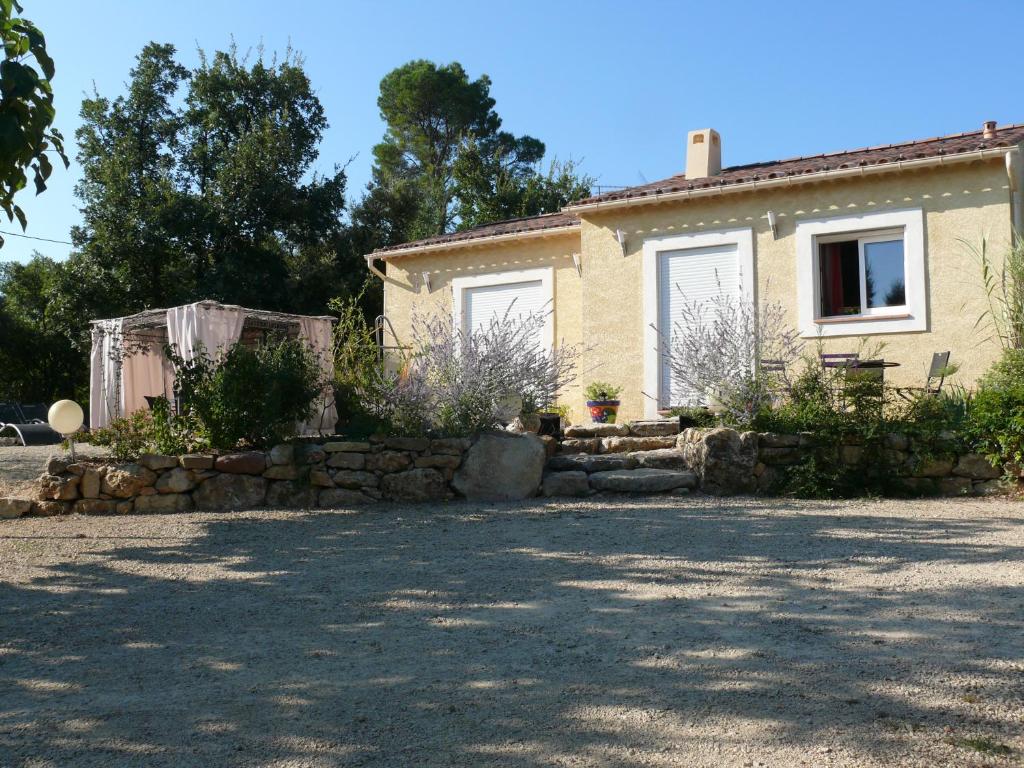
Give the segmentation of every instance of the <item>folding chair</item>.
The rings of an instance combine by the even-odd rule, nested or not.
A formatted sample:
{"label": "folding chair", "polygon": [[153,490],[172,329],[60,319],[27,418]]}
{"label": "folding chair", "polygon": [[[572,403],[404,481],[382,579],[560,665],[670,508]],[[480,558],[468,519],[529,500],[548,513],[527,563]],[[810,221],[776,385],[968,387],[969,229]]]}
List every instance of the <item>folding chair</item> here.
{"label": "folding chair", "polygon": [[951,352],[933,353],[929,370],[924,387],[904,387],[896,389],[898,395],[907,401],[920,396],[934,396],[940,394],[948,370]]}

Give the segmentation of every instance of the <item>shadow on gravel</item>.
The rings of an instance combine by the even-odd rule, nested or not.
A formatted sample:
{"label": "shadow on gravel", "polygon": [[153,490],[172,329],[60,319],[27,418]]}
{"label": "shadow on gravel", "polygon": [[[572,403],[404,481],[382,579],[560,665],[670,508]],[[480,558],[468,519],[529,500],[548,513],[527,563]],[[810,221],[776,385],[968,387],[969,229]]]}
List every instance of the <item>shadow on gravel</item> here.
{"label": "shadow on gravel", "polygon": [[[813,503],[757,505],[738,500],[716,507],[673,500],[657,506],[593,500],[569,509],[533,504],[479,511],[455,504],[434,516],[424,509],[393,507],[357,515],[318,513],[236,519],[202,518],[194,539],[133,543],[132,536],[92,554],[80,553],[29,584],[0,584],[0,765],[28,765],[34,755],[58,765],[504,765],[531,768],[589,755],[585,761],[632,767],[655,755],[687,750],[691,726],[737,719],[773,730],[778,741],[808,743],[825,723],[860,739],[881,722],[934,723],[953,715],[885,694],[890,682],[953,671],[988,677],[995,662],[1021,659],[1022,588],[950,583],[939,589],[917,589],[909,579],[898,592],[869,585],[909,565],[1020,563],[1024,547],[984,543],[1020,521],[876,517]],[[857,589],[836,575],[856,575]]]}

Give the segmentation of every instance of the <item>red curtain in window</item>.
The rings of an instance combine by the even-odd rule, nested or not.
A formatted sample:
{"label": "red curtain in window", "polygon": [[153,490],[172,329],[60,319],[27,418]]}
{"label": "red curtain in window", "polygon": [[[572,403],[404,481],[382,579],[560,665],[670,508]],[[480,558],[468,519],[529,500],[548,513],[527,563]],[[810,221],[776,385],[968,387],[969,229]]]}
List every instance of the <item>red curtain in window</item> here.
{"label": "red curtain in window", "polygon": [[823,279],[823,292],[826,298],[826,306],[828,314],[836,314],[840,312],[844,302],[841,262],[841,243],[829,243],[822,245],[821,252]]}

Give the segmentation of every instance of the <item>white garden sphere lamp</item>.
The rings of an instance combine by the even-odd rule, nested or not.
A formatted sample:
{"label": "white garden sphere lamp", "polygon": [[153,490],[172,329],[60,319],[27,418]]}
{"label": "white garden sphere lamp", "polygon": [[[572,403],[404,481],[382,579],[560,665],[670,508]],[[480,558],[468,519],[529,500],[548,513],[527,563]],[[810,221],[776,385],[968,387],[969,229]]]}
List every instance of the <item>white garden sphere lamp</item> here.
{"label": "white garden sphere lamp", "polygon": [[72,461],[75,458],[74,442],[72,436],[83,426],[84,414],[82,408],[72,400],[65,399],[55,402],[48,411],[48,424],[56,431],[69,439]]}

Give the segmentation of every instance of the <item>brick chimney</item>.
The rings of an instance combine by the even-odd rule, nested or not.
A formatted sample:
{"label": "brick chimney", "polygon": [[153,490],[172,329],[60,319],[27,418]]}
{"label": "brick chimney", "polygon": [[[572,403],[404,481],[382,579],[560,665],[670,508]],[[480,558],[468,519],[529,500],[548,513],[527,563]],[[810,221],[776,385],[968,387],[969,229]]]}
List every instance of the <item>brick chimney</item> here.
{"label": "brick chimney", "polygon": [[703,178],[719,174],[721,170],[721,141],[719,133],[713,129],[702,129],[689,132],[687,139],[687,146],[685,175],[688,180]]}

